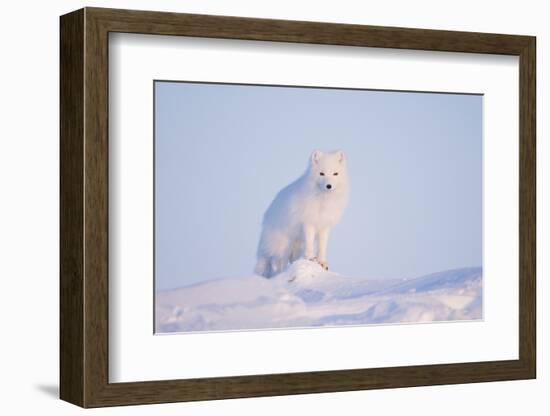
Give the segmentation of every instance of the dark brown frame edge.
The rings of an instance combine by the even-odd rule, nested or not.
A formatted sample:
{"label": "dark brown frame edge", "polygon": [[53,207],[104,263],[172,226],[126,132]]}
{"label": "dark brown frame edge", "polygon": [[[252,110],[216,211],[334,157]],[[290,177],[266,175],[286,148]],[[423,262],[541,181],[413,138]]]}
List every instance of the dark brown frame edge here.
{"label": "dark brown frame edge", "polygon": [[[91,8],[85,8],[63,16],[60,20],[60,134],[60,188],[60,398],[80,406],[91,407],[296,394],[525,379],[536,378],[536,240],[535,116],[536,96],[535,85],[536,37],[524,36],[398,28],[201,15]],[[280,374],[126,383],[109,383],[108,378],[108,32],[118,32],[290,42],[511,55],[520,56],[520,180],[519,353],[518,360]]]}

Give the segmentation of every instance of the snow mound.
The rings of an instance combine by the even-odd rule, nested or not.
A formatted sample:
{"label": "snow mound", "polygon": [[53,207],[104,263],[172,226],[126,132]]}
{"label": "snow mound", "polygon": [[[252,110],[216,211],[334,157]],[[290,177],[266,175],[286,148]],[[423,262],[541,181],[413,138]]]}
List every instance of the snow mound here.
{"label": "snow mound", "polygon": [[350,278],[325,270],[315,262],[304,260],[297,260],[282,273],[271,279],[254,276],[214,280],[182,288],[158,292],[156,296],[155,324],[157,333],[201,331],[216,331],[297,327],[307,327],[466,320],[476,320],[482,318],[482,268],[465,268],[446,271],[406,280],[382,280]]}

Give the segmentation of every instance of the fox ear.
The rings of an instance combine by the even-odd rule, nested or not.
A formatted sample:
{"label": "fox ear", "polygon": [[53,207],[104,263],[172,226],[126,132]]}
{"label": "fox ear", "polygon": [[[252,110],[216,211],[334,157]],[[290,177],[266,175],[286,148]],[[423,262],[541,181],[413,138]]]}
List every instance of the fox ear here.
{"label": "fox ear", "polygon": [[340,163],[344,163],[346,159],[345,155],[343,151],[339,150],[340,151],[337,151],[338,160]]}
{"label": "fox ear", "polygon": [[314,150],[311,155],[310,160],[311,158],[311,162],[315,164],[318,163],[322,155],[322,152],[319,150]]}

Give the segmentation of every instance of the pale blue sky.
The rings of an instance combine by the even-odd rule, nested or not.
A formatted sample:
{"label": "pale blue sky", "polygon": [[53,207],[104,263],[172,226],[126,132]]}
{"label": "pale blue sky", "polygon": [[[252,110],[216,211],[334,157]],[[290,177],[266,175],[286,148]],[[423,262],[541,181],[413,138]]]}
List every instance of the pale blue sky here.
{"label": "pale blue sky", "polygon": [[350,181],[350,200],[341,223],[335,227],[329,241],[328,258],[331,269],[346,276],[370,278],[393,278],[412,277],[453,268],[482,265],[482,95],[472,95],[186,83],[155,81],[155,234],[156,251],[155,274],[157,291],[217,278],[252,275],[263,213],[277,192],[304,172],[311,150],[343,149],[347,156]]}

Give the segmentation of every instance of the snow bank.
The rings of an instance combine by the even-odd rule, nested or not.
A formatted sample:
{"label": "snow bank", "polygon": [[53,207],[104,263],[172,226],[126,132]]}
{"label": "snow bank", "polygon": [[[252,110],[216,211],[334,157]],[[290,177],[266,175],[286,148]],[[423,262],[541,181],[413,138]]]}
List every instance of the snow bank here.
{"label": "snow bank", "polygon": [[451,270],[407,280],[380,280],[349,278],[336,273],[324,271],[318,264],[305,260],[299,260],[291,265],[286,271],[271,279],[267,279],[257,276],[214,280],[178,289],[158,292],[156,296],[156,333],[200,331],[212,331],[349,325],[466,320],[482,319],[482,268],[467,268]]}

